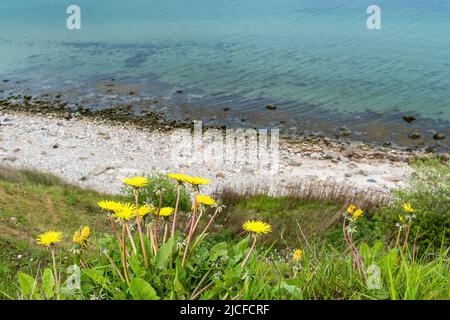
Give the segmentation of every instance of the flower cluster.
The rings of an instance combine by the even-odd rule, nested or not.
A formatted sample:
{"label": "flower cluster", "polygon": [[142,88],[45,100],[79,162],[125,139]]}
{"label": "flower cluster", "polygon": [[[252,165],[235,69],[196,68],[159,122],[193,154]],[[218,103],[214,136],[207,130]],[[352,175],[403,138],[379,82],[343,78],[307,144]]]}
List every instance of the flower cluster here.
{"label": "flower cluster", "polygon": [[81,228],[74,233],[72,240],[73,243],[78,244],[85,247],[87,246],[87,242],[89,237],[90,237],[90,228],[87,226],[85,226]]}
{"label": "flower cluster", "polygon": [[363,212],[362,208],[357,208],[357,206],[353,204],[350,204],[346,211],[343,214],[344,218],[348,223],[346,230],[349,233],[354,233],[356,230],[356,223],[358,219],[362,216]]}
{"label": "flower cluster", "polygon": [[[167,175],[178,182],[178,194],[175,207],[163,207],[163,197],[166,190],[162,189],[154,191],[157,197],[157,203],[139,204],[139,197],[140,189],[149,185],[151,179],[140,176],[126,178],[121,181],[133,189],[134,202],[121,202],[109,200],[98,201],[98,205],[106,215],[111,225],[120,250],[120,264],[116,264],[106,250],[105,254],[117,274],[129,287],[133,278],[129,275],[129,271],[133,270],[132,263],[136,263],[135,255],[142,259],[147,270],[151,267],[150,263],[158,257],[158,252],[169,240],[176,241],[176,246],[180,251],[184,250],[180,267],[185,267],[187,256],[193,253],[207,233],[217,215],[221,213],[224,206],[218,203],[213,197],[203,194],[199,194],[199,186],[210,183],[207,178],[176,173],[172,173]],[[88,246],[91,230],[88,226],[82,226],[72,235],[72,252],[83,268],[94,268],[89,256]],[[255,248],[256,242],[260,235],[266,234],[273,231],[271,225],[265,222],[257,220],[248,220],[242,226],[243,230],[249,232],[253,238],[253,243],[242,262],[241,267],[245,266]],[[177,222],[176,217],[179,206],[179,190],[187,183],[193,187],[194,204],[191,212],[185,212],[185,218]],[[56,268],[55,245],[63,240],[63,233],[58,231],[48,231],[39,235],[37,239],[38,243],[51,248],[55,278],[55,283],[60,284]],[[301,259],[302,253],[300,249],[294,252],[293,260],[297,261]],[[199,227],[204,229],[197,233]],[[209,220],[202,222],[205,217]]]}

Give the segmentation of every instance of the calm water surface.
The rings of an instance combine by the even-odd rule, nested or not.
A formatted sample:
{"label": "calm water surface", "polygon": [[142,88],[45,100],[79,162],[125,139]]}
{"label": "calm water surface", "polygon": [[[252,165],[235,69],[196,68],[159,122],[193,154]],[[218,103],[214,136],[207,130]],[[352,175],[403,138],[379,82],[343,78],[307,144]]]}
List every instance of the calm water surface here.
{"label": "calm water surface", "polygon": [[[270,119],[284,113],[289,120],[318,118],[332,121],[342,116],[350,115],[348,119],[362,119],[402,121],[400,114],[409,113],[431,121],[438,130],[447,130],[450,117],[450,0],[376,0],[382,12],[382,30],[369,31],[366,26],[367,7],[375,1],[353,0],[98,0],[1,0],[0,5],[0,80],[11,80],[0,84],[0,95],[6,96],[14,92],[28,92],[34,94],[62,92],[79,103],[97,108],[107,107],[119,101],[131,102],[158,98],[187,113],[200,107],[212,120],[222,117],[225,122],[228,118],[219,112],[224,108],[231,108],[245,118]],[[82,8],[82,30],[69,32],[65,26],[67,5],[75,3]],[[268,112],[264,106],[274,102],[278,107],[277,112]],[[112,79],[123,87],[106,89],[107,82]]]}

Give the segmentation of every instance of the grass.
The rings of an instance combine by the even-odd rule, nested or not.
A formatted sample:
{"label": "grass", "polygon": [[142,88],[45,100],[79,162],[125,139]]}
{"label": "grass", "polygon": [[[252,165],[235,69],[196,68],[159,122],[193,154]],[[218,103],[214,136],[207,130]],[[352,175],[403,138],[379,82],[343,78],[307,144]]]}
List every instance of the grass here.
{"label": "grass", "polygon": [[[211,233],[188,262],[197,267],[184,271],[176,266],[157,271],[158,277],[153,274],[148,275],[143,285],[152,284],[160,298],[189,298],[201,279],[213,268],[218,278],[212,278],[211,287],[195,297],[199,299],[221,298],[262,299],[450,299],[449,234],[449,165],[445,160],[432,159],[413,163],[416,173],[412,181],[413,189],[396,192],[391,199],[382,198],[375,194],[365,194],[337,185],[300,185],[290,191],[269,196],[265,190],[250,188],[239,193],[229,189],[222,190],[220,197],[226,207],[214,224]],[[49,252],[35,243],[36,235],[50,228],[62,231],[69,236],[82,225],[89,225],[99,246],[109,245],[114,238],[102,235],[110,232],[110,226],[99,214],[97,202],[106,199],[121,201],[130,197],[110,196],[78,188],[50,175],[28,170],[15,170],[0,166],[0,290],[6,298],[18,298],[17,274],[19,270],[34,276],[49,263]],[[366,268],[373,265],[375,269],[367,269],[367,279],[362,279],[352,266],[352,256],[342,239],[342,213],[351,201],[364,209],[364,216],[359,220],[355,240]],[[247,272],[253,277],[242,277],[242,270],[230,262],[240,260],[248,243],[242,237],[241,222],[250,219],[260,219],[271,223],[274,232],[262,238],[254,258],[250,259]],[[394,225],[404,201],[411,202],[417,210],[417,219],[412,230],[411,244],[404,253],[392,248],[392,237],[396,231]],[[87,285],[90,295],[105,298],[109,295],[104,292],[104,273],[98,273],[107,267],[98,256],[99,269],[86,273],[93,282]],[[71,261],[70,238],[66,237],[59,255],[63,265]],[[301,262],[292,263],[292,252],[296,247],[304,250]],[[125,299],[129,293],[123,288],[109,298]],[[132,272],[143,275],[142,267],[132,258]],[[377,279],[378,273],[380,284],[379,288],[371,289],[366,280]],[[101,279],[101,291],[95,291],[95,284]],[[175,286],[167,293],[165,288],[171,284]],[[97,259],[96,252],[92,251],[91,259]],[[164,187],[166,182],[158,180]],[[242,287],[234,284],[242,282]]]}
{"label": "grass", "polygon": [[[107,230],[107,226],[104,220],[98,218],[97,202],[106,197],[94,191],[82,189],[66,183],[55,176],[30,170],[16,170],[6,167],[0,167],[0,279],[0,290],[11,295],[16,291],[16,274],[18,270],[26,270],[34,274],[40,261],[46,263],[48,252],[36,244],[36,235],[52,226],[53,228],[70,233],[82,225],[87,224],[93,227],[96,232],[101,232]],[[63,248],[68,248],[72,239],[64,239]],[[110,199],[120,200],[124,197],[106,196]]]}

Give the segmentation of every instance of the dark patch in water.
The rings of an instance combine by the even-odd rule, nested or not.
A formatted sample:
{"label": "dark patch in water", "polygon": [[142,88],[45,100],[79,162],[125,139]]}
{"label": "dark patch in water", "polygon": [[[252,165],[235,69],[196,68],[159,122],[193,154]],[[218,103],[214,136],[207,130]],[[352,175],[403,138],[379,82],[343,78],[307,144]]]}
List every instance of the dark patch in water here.
{"label": "dark patch in water", "polygon": [[125,59],[124,62],[123,66],[126,68],[134,68],[139,67],[146,63],[148,60],[155,52],[154,50],[151,50],[147,52],[141,52],[137,53],[130,57]]}

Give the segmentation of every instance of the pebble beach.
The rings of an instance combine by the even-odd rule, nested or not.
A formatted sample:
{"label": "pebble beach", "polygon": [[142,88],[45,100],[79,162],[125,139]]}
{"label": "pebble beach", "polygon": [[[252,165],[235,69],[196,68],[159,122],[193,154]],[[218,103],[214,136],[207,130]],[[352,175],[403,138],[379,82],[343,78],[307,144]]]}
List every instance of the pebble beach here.
{"label": "pebble beach", "polygon": [[368,190],[387,196],[393,189],[407,186],[408,178],[412,171],[408,163],[415,155],[393,148],[375,147],[356,142],[337,142],[326,139],[289,141],[281,139],[279,143],[279,167],[275,174],[268,175],[251,165],[237,166],[233,163],[218,163],[214,161],[206,161],[200,164],[194,164],[169,157],[173,147],[173,133],[165,131],[149,130],[126,124],[110,123],[81,117],[69,119],[48,115],[37,115],[6,111],[0,111],[0,164],[13,167],[33,169],[54,174],[73,184],[107,193],[115,194],[121,192],[121,179],[130,175],[178,172],[207,177],[212,182],[204,191],[210,193],[219,190],[225,186],[240,189],[251,187],[265,188],[271,193],[278,193],[295,188],[302,183],[334,184],[345,185],[358,190]]}

